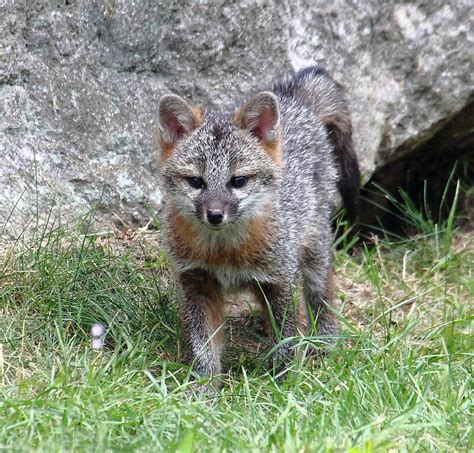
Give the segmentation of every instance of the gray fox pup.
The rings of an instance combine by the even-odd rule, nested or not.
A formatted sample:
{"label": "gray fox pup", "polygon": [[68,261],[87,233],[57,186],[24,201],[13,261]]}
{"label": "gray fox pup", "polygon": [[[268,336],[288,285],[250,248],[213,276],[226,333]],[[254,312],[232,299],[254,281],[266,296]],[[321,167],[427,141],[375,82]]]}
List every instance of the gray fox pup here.
{"label": "gray fox pup", "polygon": [[[338,188],[350,217],[355,218],[357,210],[360,173],[352,142],[351,121],[341,87],[320,67],[311,67],[276,79],[269,90],[260,92],[229,111],[205,112],[175,95],[165,95],[160,100],[158,110],[159,174],[165,201],[163,223],[167,248],[175,275],[179,310],[190,362],[199,374],[215,375],[221,373],[221,355],[223,347],[224,295],[250,287],[268,315],[268,305],[283,338],[294,336],[308,325],[308,308],[312,311],[319,335],[331,338],[337,333],[337,323],[331,307],[333,302],[332,285],[331,217],[336,205]],[[283,342],[273,356],[279,367],[283,367],[292,355],[291,344]],[[295,311],[292,288],[302,287],[302,298]]]}

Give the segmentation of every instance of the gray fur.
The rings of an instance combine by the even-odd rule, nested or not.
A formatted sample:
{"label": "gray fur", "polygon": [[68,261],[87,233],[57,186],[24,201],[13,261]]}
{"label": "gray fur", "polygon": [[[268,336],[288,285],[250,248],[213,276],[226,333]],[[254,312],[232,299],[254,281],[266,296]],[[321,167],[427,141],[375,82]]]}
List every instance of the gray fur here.
{"label": "gray fur", "polygon": [[[239,126],[234,123],[234,110],[205,114],[203,123],[179,139],[173,152],[160,166],[162,186],[166,201],[164,217],[165,237],[173,237],[173,227],[170,223],[171,213],[176,210],[193,226],[195,244],[204,249],[230,251],[249,239],[249,224],[254,218],[267,214],[268,247],[246,268],[202,262],[183,255],[182,249],[169,240],[168,249],[176,276],[181,317],[185,329],[190,357],[197,371],[206,374],[219,373],[221,347],[214,339],[207,341],[218,327],[206,321],[206,304],[214,304],[214,318],[223,319],[222,303],[214,301],[217,293],[221,300],[226,293],[254,287],[258,281],[264,290],[284,338],[297,333],[297,323],[290,289],[302,286],[305,299],[314,313],[320,335],[332,336],[338,331],[334,318],[328,307],[332,302],[330,295],[331,253],[331,217],[335,207],[337,188],[340,177],[334,153],[334,147],[323,111],[342,118],[337,124],[348,124],[349,136],[344,138],[350,141],[350,121],[345,103],[334,83],[324,72],[304,70],[297,74],[284,76],[275,82],[272,93],[261,92],[245,103],[239,113],[252,121],[241,121]],[[203,211],[217,200],[226,212],[225,223],[218,229],[211,229],[203,220]],[[275,140],[280,133],[282,141],[282,166],[269,156],[262,142]],[[258,127],[258,114],[266,108],[271,115],[265,122],[271,125],[266,131],[278,131],[262,136]],[[245,187],[235,190],[228,185],[232,176],[252,176]],[[279,349],[275,357],[282,367],[291,355],[291,347],[287,345]],[[207,185],[202,189],[193,189],[184,177],[202,177]],[[160,109],[160,124],[170,111]],[[194,275],[192,286],[184,276]],[[209,281],[215,286],[216,292],[209,291]],[[200,283],[205,290],[199,291]]]}

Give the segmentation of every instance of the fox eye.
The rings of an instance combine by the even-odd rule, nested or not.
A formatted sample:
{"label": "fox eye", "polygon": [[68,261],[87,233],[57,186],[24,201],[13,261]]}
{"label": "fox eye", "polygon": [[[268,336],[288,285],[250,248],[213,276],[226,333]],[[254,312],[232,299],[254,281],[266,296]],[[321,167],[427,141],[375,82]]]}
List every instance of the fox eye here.
{"label": "fox eye", "polygon": [[200,189],[204,187],[205,185],[203,178],[199,177],[186,177],[185,179],[192,188],[196,189]]}
{"label": "fox eye", "polygon": [[230,185],[234,188],[241,188],[247,184],[248,178],[245,176],[234,176],[236,177],[232,177],[230,181]]}

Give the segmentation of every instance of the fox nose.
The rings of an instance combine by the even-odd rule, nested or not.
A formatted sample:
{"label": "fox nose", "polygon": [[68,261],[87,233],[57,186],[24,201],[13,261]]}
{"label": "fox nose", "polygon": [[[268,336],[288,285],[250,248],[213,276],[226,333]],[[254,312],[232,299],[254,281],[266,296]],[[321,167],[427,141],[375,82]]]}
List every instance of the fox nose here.
{"label": "fox nose", "polygon": [[221,223],[223,219],[224,216],[222,210],[218,209],[212,209],[207,211],[207,219],[211,225],[217,225]]}

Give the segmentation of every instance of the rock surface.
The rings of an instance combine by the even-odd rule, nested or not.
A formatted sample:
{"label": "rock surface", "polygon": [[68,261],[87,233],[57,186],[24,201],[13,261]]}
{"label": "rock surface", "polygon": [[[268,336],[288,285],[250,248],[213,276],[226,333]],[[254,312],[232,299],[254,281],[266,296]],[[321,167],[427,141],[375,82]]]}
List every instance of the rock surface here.
{"label": "rock surface", "polygon": [[[346,88],[353,116],[356,147],[365,179],[377,168],[421,146],[456,115],[461,115],[474,102],[474,18],[471,0],[395,2],[325,0],[265,1],[125,1],[111,0],[59,1],[43,0],[39,2],[0,0],[0,233],[12,232],[51,215],[68,220],[95,207],[103,225],[114,223],[143,224],[149,217],[148,212],[159,207],[160,197],[154,165],[154,115],[159,96],[170,90],[206,106],[218,106],[265,84],[285,69],[317,64],[325,66]],[[468,120],[466,128],[453,136],[453,145],[473,132],[474,124]]]}

